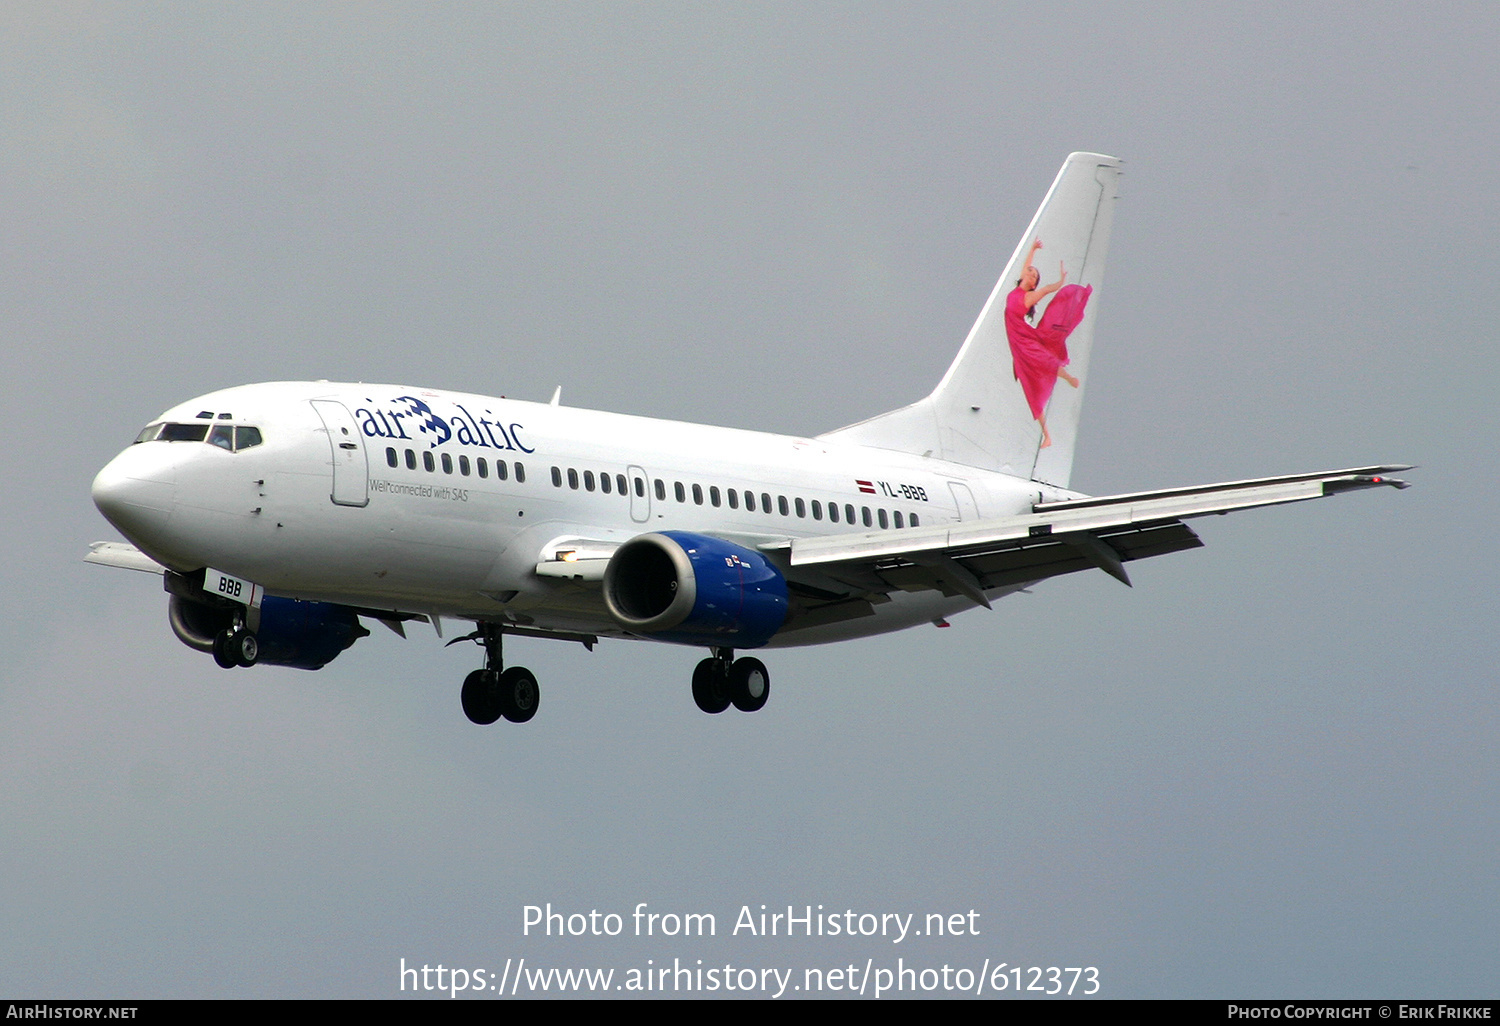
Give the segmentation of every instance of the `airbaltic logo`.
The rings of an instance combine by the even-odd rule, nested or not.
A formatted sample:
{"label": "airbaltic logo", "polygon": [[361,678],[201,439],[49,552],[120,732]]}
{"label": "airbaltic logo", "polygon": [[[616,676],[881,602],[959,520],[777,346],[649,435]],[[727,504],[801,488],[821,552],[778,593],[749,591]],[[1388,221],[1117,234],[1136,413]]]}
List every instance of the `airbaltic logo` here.
{"label": "airbaltic logo", "polygon": [[445,418],[434,411],[424,400],[411,396],[402,396],[389,401],[383,408],[367,398],[371,406],[358,408],[354,412],[366,436],[390,439],[427,440],[430,448],[435,448],[453,439],[460,445],[533,453],[535,449],[526,445],[519,434],[525,428],[519,423],[504,424],[490,409],[483,410],[487,417],[476,417],[461,404],[452,404],[459,413]]}

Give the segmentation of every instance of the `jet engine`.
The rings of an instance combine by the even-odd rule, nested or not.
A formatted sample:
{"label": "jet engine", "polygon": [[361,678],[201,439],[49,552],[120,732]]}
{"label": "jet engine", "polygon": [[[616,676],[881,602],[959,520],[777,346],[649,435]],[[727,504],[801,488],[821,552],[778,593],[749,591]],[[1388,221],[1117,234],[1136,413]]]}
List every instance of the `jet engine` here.
{"label": "jet engine", "polygon": [[[267,596],[260,601],[258,626],[253,627],[259,649],[255,662],[316,671],[369,632],[360,623],[354,609],[334,604]],[[199,601],[173,593],[169,601],[168,619],[173,632],[185,645],[202,652],[213,653],[215,637],[234,624],[232,607]]]}
{"label": "jet engine", "polygon": [[686,532],[672,531],[640,535],[622,545],[612,556],[604,572],[603,596],[611,616],[630,632],[666,641],[731,648],[754,648],[764,645],[781,628],[788,611],[788,589],[782,573],[760,553],[720,539]]}

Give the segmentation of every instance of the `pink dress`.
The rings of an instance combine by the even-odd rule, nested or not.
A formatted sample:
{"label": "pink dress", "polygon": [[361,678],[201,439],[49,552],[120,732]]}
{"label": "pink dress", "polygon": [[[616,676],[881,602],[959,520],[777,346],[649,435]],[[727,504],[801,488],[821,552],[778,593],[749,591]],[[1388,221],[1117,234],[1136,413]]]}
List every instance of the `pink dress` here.
{"label": "pink dress", "polygon": [[1065,341],[1083,318],[1093,286],[1064,285],[1055,293],[1035,326],[1026,319],[1025,290],[1018,286],[1007,297],[1004,322],[1012,354],[1014,375],[1021,385],[1034,419],[1040,418],[1051,395],[1060,369],[1070,363]]}

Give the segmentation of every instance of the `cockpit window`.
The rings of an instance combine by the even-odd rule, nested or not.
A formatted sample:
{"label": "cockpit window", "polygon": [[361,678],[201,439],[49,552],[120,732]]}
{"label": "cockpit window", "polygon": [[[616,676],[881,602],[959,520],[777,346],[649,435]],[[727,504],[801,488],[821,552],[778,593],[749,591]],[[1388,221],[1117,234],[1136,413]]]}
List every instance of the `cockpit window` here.
{"label": "cockpit window", "polygon": [[238,451],[262,444],[263,440],[260,430],[252,426],[222,424],[158,422],[147,426],[137,436],[135,443],[157,441],[180,442],[207,442],[228,451]]}
{"label": "cockpit window", "polygon": [[158,440],[173,442],[179,441],[200,442],[204,440],[209,430],[209,424],[188,424],[166,423],[158,436]]}

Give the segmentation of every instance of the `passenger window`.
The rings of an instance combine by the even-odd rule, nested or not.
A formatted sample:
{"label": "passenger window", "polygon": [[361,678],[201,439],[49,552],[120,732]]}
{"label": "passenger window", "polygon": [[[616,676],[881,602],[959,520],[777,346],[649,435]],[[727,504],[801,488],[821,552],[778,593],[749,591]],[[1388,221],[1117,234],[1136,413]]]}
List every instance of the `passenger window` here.
{"label": "passenger window", "polygon": [[416,470],[416,457],[413,450],[407,449],[405,452],[405,463],[408,470]]}
{"label": "passenger window", "polygon": [[701,486],[695,482],[692,486],[693,499],[695,504],[699,505],[703,505],[703,494]]}
{"label": "passenger window", "polygon": [[778,507],[779,511],[782,516],[788,516],[789,512],[788,499],[783,495],[778,497]]}
{"label": "passenger window", "polygon": [[761,493],[760,498],[762,511],[767,514],[773,513],[771,499],[768,493]]}
{"label": "passenger window", "polygon": [[595,481],[593,471],[586,470],[583,476],[585,489],[590,492],[595,491]]}
{"label": "passenger window", "polygon": [[567,472],[568,482],[570,489],[577,490],[579,487],[579,479],[577,471],[573,468],[569,468]]}
{"label": "passenger window", "polygon": [[820,501],[816,500],[812,500],[811,505],[813,520],[822,520],[822,505]]}
{"label": "passenger window", "polygon": [[617,490],[620,495],[628,495],[628,490],[625,476],[622,474],[616,474],[616,482]]}
{"label": "passenger window", "polygon": [[721,503],[721,496],[719,486],[711,486],[709,492],[711,505],[717,509]]}
{"label": "passenger window", "polygon": [[392,447],[388,447],[386,451],[387,463],[392,468],[396,468],[399,462],[396,450]]}
{"label": "passenger window", "polygon": [[829,520],[834,523],[839,523],[839,506],[835,503],[829,503],[828,510]]}
{"label": "passenger window", "polygon": [[728,506],[732,509],[738,509],[738,498],[736,490],[730,487],[727,491]]}
{"label": "passenger window", "polygon": [[904,526],[903,515],[901,511],[895,511],[893,514],[894,527],[901,530]]}
{"label": "passenger window", "polygon": [[551,469],[552,480],[555,487],[562,487],[562,477],[560,469],[554,465]]}
{"label": "passenger window", "polygon": [[862,521],[864,526],[869,527],[873,526],[871,511],[869,507],[862,507]]}
{"label": "passenger window", "polygon": [[[517,483],[524,483],[526,479],[526,474],[524,465],[517,461],[514,465],[514,478]],[[503,480],[503,473],[500,475]]]}
{"label": "passenger window", "polygon": [[744,494],[745,500],[745,510],[752,512],[756,511],[755,495],[753,492],[747,489]]}
{"label": "passenger window", "polygon": [[805,518],[806,512],[804,501],[801,497],[795,497],[795,509],[797,517],[801,518]]}
{"label": "passenger window", "polygon": [[600,490],[606,494],[610,494],[612,490],[611,476],[607,473],[600,473]]}
{"label": "passenger window", "polygon": [[856,523],[856,515],[852,504],[845,504],[844,508],[845,520],[848,524],[853,525]]}
{"label": "passenger window", "polygon": [[[478,476],[482,479],[488,478],[488,464],[485,458],[481,457],[476,459],[476,468]],[[501,462],[496,465],[503,468],[504,464]]]}
{"label": "passenger window", "polygon": [[636,497],[645,497],[645,484],[643,478],[635,477],[633,481],[635,493]]}
{"label": "passenger window", "polygon": [[686,501],[684,485],[680,482],[674,482],[674,489],[676,501],[682,503]]}
{"label": "passenger window", "polygon": [[428,472],[435,472],[435,463],[433,454],[429,451],[424,451],[422,455],[424,468]]}
{"label": "passenger window", "polygon": [[[507,463],[503,460],[497,460],[495,466],[495,475],[497,479],[502,481],[507,480],[508,474]],[[518,480],[520,479],[518,471]]]}
{"label": "passenger window", "polygon": [[665,501],[666,496],[665,491],[665,483],[660,479],[655,479],[654,486],[655,496],[658,501]]}
{"label": "passenger window", "polygon": [[883,507],[877,511],[878,513],[879,527],[883,530],[888,529],[889,526],[887,512]]}
{"label": "passenger window", "polygon": [[917,514],[913,513],[910,517],[910,526],[914,528],[919,526],[919,519]]}
{"label": "passenger window", "polygon": [[447,453],[443,453],[441,457],[442,468],[445,474],[453,474],[453,463],[451,455]]}
{"label": "passenger window", "polygon": [[469,458],[465,455],[460,455],[458,463],[461,476],[470,476],[470,463]]}

